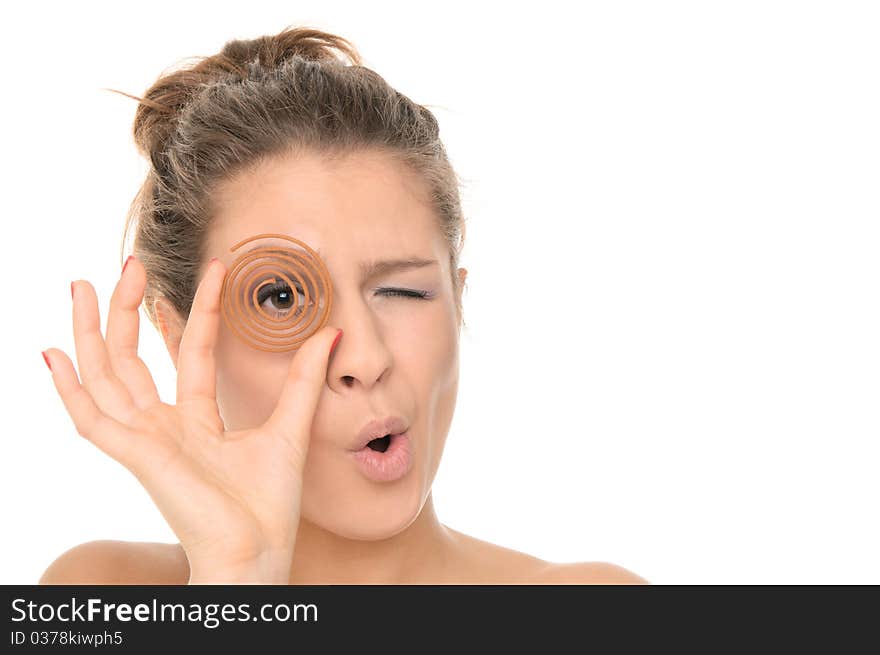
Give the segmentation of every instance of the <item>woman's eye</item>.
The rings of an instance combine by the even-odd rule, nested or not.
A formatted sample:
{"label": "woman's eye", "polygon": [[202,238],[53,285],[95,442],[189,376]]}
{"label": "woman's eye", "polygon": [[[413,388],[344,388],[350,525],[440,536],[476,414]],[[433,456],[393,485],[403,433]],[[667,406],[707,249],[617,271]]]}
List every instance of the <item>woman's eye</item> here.
{"label": "woman's eye", "polygon": [[425,299],[430,296],[429,292],[424,291],[396,288],[382,288],[377,290],[379,295],[390,296],[397,296],[408,297],[418,299]]}
{"label": "woman's eye", "polygon": [[[294,295],[290,287],[283,282],[279,283],[278,282],[262,287],[258,293],[258,302],[261,307],[266,303],[266,301],[271,299],[270,308],[283,315],[290,311],[293,305]],[[297,294],[301,302],[305,300],[304,292],[301,288],[297,287]],[[314,300],[310,298],[310,304],[314,304]]]}

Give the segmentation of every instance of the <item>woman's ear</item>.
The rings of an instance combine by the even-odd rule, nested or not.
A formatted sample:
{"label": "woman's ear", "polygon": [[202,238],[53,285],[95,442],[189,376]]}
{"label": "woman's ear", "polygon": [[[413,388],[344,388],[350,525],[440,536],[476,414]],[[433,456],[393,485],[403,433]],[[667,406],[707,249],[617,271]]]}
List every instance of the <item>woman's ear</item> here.
{"label": "woman's ear", "polygon": [[462,297],[465,286],[467,274],[467,269],[461,267],[457,270],[459,281],[458,296],[456,300],[456,307],[458,312],[459,328],[463,324],[462,309]]}
{"label": "woman's ear", "polygon": [[157,318],[162,336],[168,351],[176,370],[179,353],[180,343],[182,338],[184,323],[168,301],[160,297],[155,300],[154,305],[154,312]]}

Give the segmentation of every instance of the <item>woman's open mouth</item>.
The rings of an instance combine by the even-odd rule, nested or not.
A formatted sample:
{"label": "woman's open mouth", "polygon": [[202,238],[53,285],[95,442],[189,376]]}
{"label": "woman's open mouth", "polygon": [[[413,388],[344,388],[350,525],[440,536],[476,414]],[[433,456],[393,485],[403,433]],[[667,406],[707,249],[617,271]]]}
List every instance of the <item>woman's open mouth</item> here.
{"label": "woman's open mouth", "polygon": [[414,459],[411,439],[408,431],[401,434],[389,435],[372,440],[363,448],[352,453],[363,474],[370,479],[377,482],[388,482],[396,480],[406,475],[412,467]]}
{"label": "woman's open mouth", "polygon": [[388,448],[391,442],[392,435],[385,435],[384,437],[378,438],[371,441],[366,445],[373,450],[380,452],[385,452]]}

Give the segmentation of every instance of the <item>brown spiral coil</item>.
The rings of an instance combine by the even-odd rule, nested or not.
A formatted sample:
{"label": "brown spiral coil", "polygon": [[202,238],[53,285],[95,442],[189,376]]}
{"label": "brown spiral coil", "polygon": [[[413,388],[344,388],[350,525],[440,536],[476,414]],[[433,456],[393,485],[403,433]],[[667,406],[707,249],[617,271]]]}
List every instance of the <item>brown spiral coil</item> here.
{"label": "brown spiral coil", "polygon": [[[304,242],[282,234],[260,234],[241,241],[229,250],[234,252],[244,245],[257,239],[274,238],[291,242],[294,247],[271,245],[256,248],[239,256],[226,273],[221,292],[221,309],[225,324],[239,337],[254,348],[269,352],[285,352],[294,350],[327,323],[332,306],[333,292],[329,272],[317,253]],[[260,289],[282,281],[288,287],[293,298],[292,308],[280,317],[264,311],[259,300]],[[304,307],[300,307],[300,299],[304,299]]]}

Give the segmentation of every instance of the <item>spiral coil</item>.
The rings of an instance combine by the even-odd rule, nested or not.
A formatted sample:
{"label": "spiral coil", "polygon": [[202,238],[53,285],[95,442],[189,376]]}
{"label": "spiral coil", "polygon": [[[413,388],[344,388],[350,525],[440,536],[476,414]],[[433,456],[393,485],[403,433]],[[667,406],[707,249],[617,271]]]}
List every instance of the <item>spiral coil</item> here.
{"label": "spiral coil", "polygon": [[[294,350],[327,323],[332,306],[333,292],[329,272],[317,253],[304,242],[282,234],[260,234],[241,241],[229,250],[234,252],[246,244],[259,239],[274,238],[291,242],[294,247],[271,245],[256,248],[239,256],[226,273],[221,292],[221,309],[225,324],[240,338],[254,348],[268,352],[285,352]],[[274,316],[266,312],[259,301],[260,290],[268,286],[282,283],[290,289],[293,299],[293,309],[281,316]],[[300,308],[299,301],[304,298],[304,307]]]}

